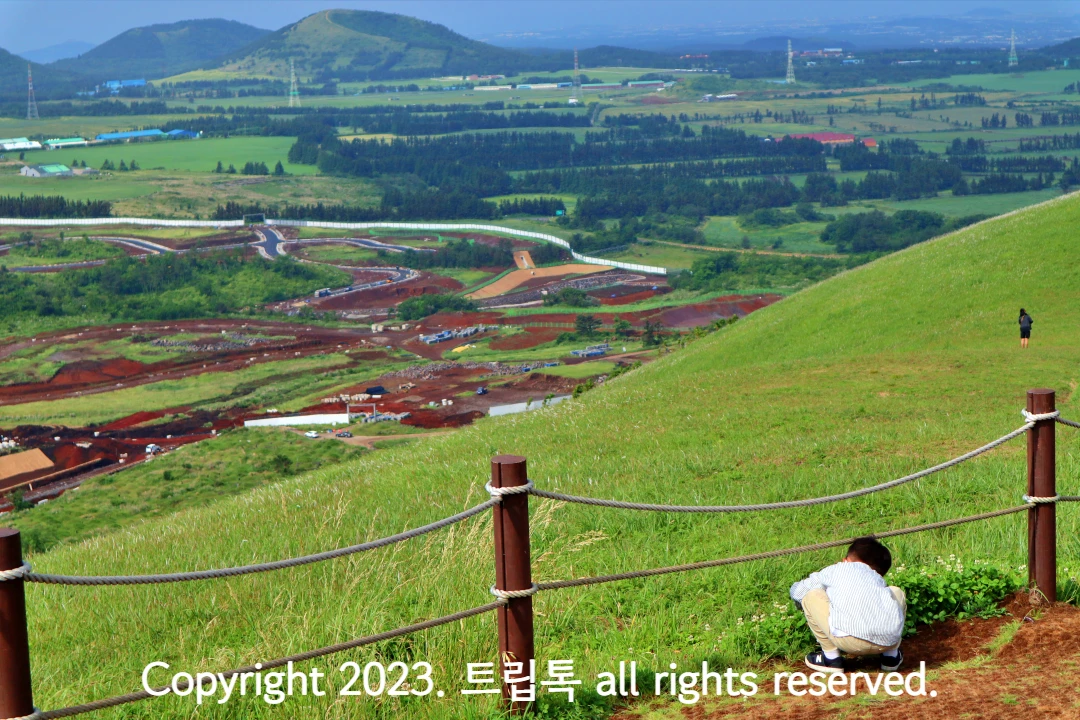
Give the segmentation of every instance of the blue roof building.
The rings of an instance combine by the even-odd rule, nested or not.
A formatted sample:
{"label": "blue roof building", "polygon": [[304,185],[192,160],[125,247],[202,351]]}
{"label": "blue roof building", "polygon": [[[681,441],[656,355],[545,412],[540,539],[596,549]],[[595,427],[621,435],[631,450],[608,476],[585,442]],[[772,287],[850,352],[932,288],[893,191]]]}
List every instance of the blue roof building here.
{"label": "blue roof building", "polygon": [[177,129],[173,129],[165,134],[171,139],[177,139],[198,138],[200,134],[189,130]]}
{"label": "blue roof building", "polygon": [[152,129],[150,130],[145,130],[99,134],[96,138],[97,141],[126,141],[136,139],[159,137],[165,136],[165,133],[159,129]]}

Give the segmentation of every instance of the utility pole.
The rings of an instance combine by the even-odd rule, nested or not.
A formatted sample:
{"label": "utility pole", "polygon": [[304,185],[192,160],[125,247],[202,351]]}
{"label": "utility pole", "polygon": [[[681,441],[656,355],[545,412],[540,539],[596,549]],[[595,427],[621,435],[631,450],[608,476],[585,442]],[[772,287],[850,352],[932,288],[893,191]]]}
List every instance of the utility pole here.
{"label": "utility pole", "polygon": [[786,84],[792,84],[796,83],[793,65],[793,52],[790,38],[787,43],[787,61]]}
{"label": "utility pole", "polygon": [[27,120],[39,120],[39,114],[33,86],[31,65],[28,62],[28,97]]}
{"label": "utility pole", "polygon": [[579,92],[580,94],[580,81],[579,66],[578,51],[575,46],[574,53],[574,68],[572,94],[572,97],[575,104],[580,101]]}
{"label": "utility pole", "polygon": [[1011,33],[1010,50],[1008,60],[1008,67],[1018,67],[1018,59],[1015,42],[1015,33],[1014,29]]}
{"label": "utility pole", "polygon": [[294,65],[294,61],[290,58],[290,79],[289,102],[289,107],[300,107],[300,101],[298,88]]}

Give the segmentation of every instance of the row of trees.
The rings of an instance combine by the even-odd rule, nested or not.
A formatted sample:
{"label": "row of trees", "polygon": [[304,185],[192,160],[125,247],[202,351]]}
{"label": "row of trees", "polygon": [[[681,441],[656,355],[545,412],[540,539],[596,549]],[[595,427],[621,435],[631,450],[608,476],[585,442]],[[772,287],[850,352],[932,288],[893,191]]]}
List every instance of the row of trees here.
{"label": "row of trees", "polygon": [[110,201],[94,200],[88,201],[69,200],[61,196],[20,196],[0,196],[0,217],[13,218],[95,218],[112,216]]}
{"label": "row of trees", "polygon": [[[259,161],[247,161],[240,171],[240,174],[247,175],[270,175],[271,172],[266,163]],[[234,165],[230,163],[227,167],[224,167],[222,162],[218,161],[213,173],[218,174],[236,174],[237,171]],[[275,166],[272,174],[275,176],[283,176],[285,173],[283,165],[279,160]]]}
{"label": "row of trees", "polygon": [[891,216],[876,210],[871,212],[845,215],[827,224],[820,236],[822,241],[836,246],[837,252],[854,254],[893,252],[944,233],[954,231],[990,216],[976,215],[959,218],[948,218],[938,213],[902,209]]}

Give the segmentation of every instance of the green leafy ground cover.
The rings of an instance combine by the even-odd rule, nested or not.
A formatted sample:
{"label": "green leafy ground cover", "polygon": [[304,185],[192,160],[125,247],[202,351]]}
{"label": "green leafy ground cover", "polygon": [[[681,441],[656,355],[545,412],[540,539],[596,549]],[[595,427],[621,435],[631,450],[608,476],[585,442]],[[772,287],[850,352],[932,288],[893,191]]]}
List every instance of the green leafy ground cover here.
{"label": "green leafy ground cover", "polygon": [[[872,485],[960,454],[1018,426],[1027,388],[1056,387],[1064,414],[1072,416],[1071,385],[1077,378],[1080,273],[1072,231],[1080,220],[1080,198],[1074,196],[926,242],[826,281],[572,401],[538,412],[486,420],[445,437],[420,441],[199,508],[32,558],[38,572],[125,573],[222,566],[293,556],[382,536],[440,518],[483,500],[490,455],[510,451],[529,457],[531,477],[539,486],[601,497],[677,503],[747,503],[815,496]],[[218,583],[74,590],[33,585],[28,588],[38,705],[52,707],[134,690],[145,663],[162,657],[187,670],[218,669],[312,648],[488,602],[491,578],[491,521],[482,516],[447,531],[349,559]],[[944,474],[850,502],[780,512],[689,517],[532,502],[533,576],[543,581],[722,557],[919,524],[1018,504],[1023,487],[1024,447],[1016,442]],[[617,659],[633,659],[650,670],[671,662],[743,665],[752,659],[720,644],[721,632],[770,602],[782,601],[790,582],[836,559],[833,551],[705,571],[542,594],[535,599],[539,659],[576,657],[579,677],[610,669]],[[429,660],[446,698],[297,699],[275,708],[257,700],[200,709],[203,717],[284,718],[328,713],[340,717],[492,717],[496,702],[458,696],[466,664],[496,658],[494,617],[486,616],[336,657],[323,668],[348,660]],[[890,541],[897,563],[924,566],[949,553],[1015,568],[1027,560],[1023,514]],[[1078,514],[1065,507],[1059,514],[1059,562],[1075,566],[1080,549]],[[1076,475],[1080,437],[1061,429],[1058,450],[1061,492]],[[1026,353],[1017,347],[1016,312],[1021,303],[1036,317],[1035,337]],[[137,712],[165,715],[191,713],[192,701],[161,697]]]}

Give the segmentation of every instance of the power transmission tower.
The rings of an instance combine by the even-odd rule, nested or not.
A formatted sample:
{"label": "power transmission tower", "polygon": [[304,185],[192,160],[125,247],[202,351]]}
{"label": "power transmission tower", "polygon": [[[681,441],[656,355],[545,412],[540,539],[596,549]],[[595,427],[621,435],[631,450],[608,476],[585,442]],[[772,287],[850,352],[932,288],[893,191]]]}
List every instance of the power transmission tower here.
{"label": "power transmission tower", "polygon": [[574,50],[574,71],[573,76],[572,99],[574,104],[579,103],[580,81],[578,53],[577,47]]}
{"label": "power transmission tower", "polygon": [[1018,58],[1015,43],[1015,31],[1013,30],[1011,34],[1010,52],[1008,59],[1008,67],[1014,67],[1018,66]]}
{"label": "power transmission tower", "polygon": [[790,38],[787,44],[787,61],[786,84],[792,84],[796,83],[793,65],[793,53]]}
{"label": "power transmission tower", "polygon": [[299,107],[300,103],[299,93],[294,66],[294,61],[290,58],[290,79],[289,102],[289,107]]}
{"label": "power transmission tower", "polygon": [[39,120],[39,114],[34,91],[32,79],[32,72],[30,64],[28,62],[28,97],[27,120]]}

